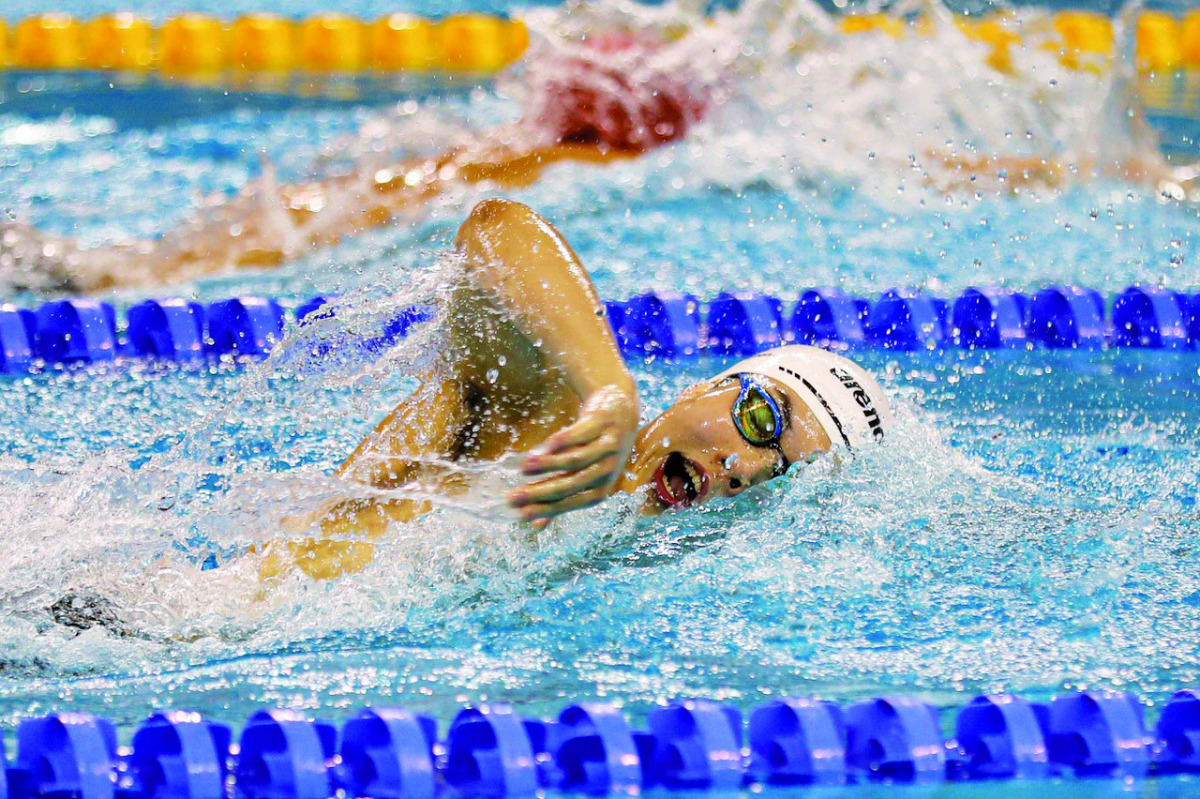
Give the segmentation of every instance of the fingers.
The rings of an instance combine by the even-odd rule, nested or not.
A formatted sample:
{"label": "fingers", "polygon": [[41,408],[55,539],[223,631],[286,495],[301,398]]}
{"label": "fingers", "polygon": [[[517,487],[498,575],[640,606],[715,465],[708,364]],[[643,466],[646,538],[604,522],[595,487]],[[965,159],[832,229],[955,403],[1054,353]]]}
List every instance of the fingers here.
{"label": "fingers", "polygon": [[555,503],[565,499],[574,494],[607,485],[618,467],[617,460],[612,454],[582,469],[553,477],[516,489],[510,496],[510,503],[520,510],[530,505]]}
{"label": "fingers", "polygon": [[573,494],[564,499],[557,502],[525,505],[520,511],[522,518],[526,521],[536,524],[542,520],[548,521],[553,517],[571,511],[593,506],[600,503],[608,496],[607,488],[600,487]]}
{"label": "fingers", "polygon": [[523,464],[523,472],[528,475],[539,475],[553,472],[578,471],[617,451],[619,442],[616,436],[610,433],[605,433],[576,447],[555,453],[536,453],[527,457]]}
{"label": "fingers", "polygon": [[573,424],[548,437],[542,445],[541,450],[547,454],[553,454],[567,449],[585,444],[595,439],[602,434],[611,422],[607,415],[594,414],[586,414]]}
{"label": "fingers", "polygon": [[523,473],[531,475],[550,475],[540,481],[515,490],[510,496],[510,504],[517,509],[524,520],[542,530],[553,516],[599,503],[607,496],[632,444],[637,421],[637,403],[635,394],[611,386],[596,391],[587,399],[576,422],[546,439],[523,463]]}

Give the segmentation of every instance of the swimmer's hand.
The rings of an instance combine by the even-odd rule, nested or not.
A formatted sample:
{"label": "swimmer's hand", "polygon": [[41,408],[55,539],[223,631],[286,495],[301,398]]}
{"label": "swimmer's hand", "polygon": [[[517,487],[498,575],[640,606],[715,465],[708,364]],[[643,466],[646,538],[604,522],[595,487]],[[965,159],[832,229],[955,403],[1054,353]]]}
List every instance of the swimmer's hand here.
{"label": "swimmer's hand", "polygon": [[635,439],[639,413],[638,399],[634,388],[606,385],[591,393],[583,404],[577,422],[549,437],[524,460],[523,472],[528,475],[550,475],[544,479],[513,490],[508,501],[520,514],[522,519],[542,530],[554,516],[597,504],[608,496],[626,464]]}

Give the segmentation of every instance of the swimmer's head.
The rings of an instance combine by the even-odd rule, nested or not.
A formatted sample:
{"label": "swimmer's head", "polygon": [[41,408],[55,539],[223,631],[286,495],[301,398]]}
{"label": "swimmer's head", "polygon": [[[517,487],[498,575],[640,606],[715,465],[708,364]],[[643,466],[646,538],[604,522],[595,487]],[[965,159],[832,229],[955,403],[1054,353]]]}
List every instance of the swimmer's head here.
{"label": "swimmer's head", "polygon": [[813,347],[796,345],[777,348],[745,360],[715,377],[685,389],[675,404],[641,430],[620,489],[647,492],[646,509],[655,512],[699,504],[714,496],[735,496],[747,488],[781,474],[794,462],[808,462],[834,448],[854,449],[881,440],[893,422],[887,400],[874,377],[847,358]]}

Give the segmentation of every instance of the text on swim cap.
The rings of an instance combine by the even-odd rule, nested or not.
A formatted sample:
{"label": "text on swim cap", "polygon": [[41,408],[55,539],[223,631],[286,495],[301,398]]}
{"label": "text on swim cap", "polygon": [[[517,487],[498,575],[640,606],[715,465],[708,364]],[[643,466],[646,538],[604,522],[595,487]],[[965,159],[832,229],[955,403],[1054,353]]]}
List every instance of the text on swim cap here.
{"label": "text on swim cap", "polygon": [[882,423],[870,397],[853,375],[843,369],[835,366],[830,369],[831,373],[836,378],[847,388],[851,391],[856,401],[862,409],[874,439],[882,440],[884,436]]}

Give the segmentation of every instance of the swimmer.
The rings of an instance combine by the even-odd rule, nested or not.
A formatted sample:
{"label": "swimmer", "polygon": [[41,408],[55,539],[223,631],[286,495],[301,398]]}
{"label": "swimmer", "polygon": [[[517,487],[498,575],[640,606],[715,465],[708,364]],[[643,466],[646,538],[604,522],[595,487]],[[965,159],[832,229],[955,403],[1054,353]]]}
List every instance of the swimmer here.
{"label": "swimmer", "polygon": [[[512,453],[524,454],[522,471],[535,481],[511,491],[507,501],[524,520],[540,530],[555,516],[597,504],[617,492],[638,495],[644,514],[689,508],[717,497],[731,497],[835,448],[856,448],[882,439],[892,425],[888,402],[873,377],[846,358],[813,347],[787,346],[764,352],[685,390],[672,406],[639,431],[639,398],[588,274],[566,240],[546,219],[516,201],[488,200],[477,205],[458,232],[456,243],[466,274],[440,311],[447,329],[443,351],[419,389],[392,411],[343,463],[337,473],[381,492],[417,481],[450,495],[470,489],[447,463],[496,460]],[[295,567],[319,580],[358,570],[371,561],[375,540],[394,522],[408,520],[428,509],[422,502],[368,498],[341,500],[296,527],[321,530],[321,536],[269,544],[262,553],[261,576],[270,579]]]}
{"label": "swimmer", "polygon": [[[637,157],[666,144],[683,140],[730,92],[730,86],[754,73],[753,59],[738,45],[737,36],[714,36],[707,23],[680,30],[591,30],[536,45],[519,80],[507,78],[521,98],[524,112],[519,122],[481,133],[474,140],[437,155],[385,164],[359,162],[350,174],[278,186],[269,168],[237,197],[214,206],[159,239],[87,249],[72,240],[50,236],[17,221],[0,217],[0,284],[37,291],[97,292],[105,289],[166,284],[233,270],[269,268],[390,221],[460,187],[481,185],[507,191],[535,183],[550,166],[569,164],[598,166]],[[1057,190],[1094,177],[1115,178],[1157,188],[1168,197],[1200,203],[1200,180],[1196,166],[1170,167],[1151,145],[1128,152],[1082,154],[1069,158],[925,151],[923,183],[939,192]],[[1139,111],[1129,119],[1132,128],[1150,130]],[[1138,141],[1151,141],[1154,135],[1136,130]]]}
{"label": "swimmer", "polygon": [[437,156],[405,160],[384,166],[359,167],[351,174],[289,185],[275,185],[271,170],[234,199],[213,208],[157,240],[87,249],[68,239],[49,236],[20,223],[0,218],[0,270],[14,287],[45,291],[91,292],[120,287],[145,286],[191,279],[232,269],[273,267],[304,253],[390,222],[397,216],[459,186],[482,184],[510,190],[535,183],[547,168],[557,164],[601,165],[629,159],[684,137],[708,109],[711,82],[678,74],[673,63],[655,60],[667,42],[642,33],[589,36],[567,54],[557,54],[541,67],[539,84],[530,91],[522,120],[484,133],[474,141]]}

